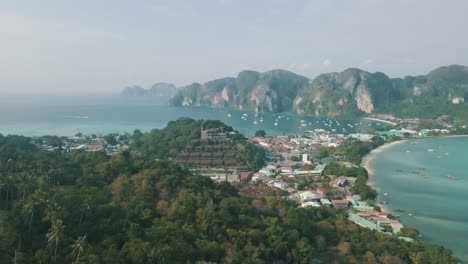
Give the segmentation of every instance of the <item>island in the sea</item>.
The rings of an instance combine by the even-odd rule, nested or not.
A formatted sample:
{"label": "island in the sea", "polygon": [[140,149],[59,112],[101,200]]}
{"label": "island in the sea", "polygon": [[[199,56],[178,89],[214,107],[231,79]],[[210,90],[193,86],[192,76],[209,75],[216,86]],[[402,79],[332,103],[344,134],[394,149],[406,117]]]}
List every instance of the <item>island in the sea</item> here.
{"label": "island in the sea", "polygon": [[435,118],[445,116],[468,120],[468,66],[452,65],[435,69],[426,75],[414,76],[406,76],[402,78],[391,78],[381,72],[372,73],[355,68],[351,68],[341,72],[328,73],[322,74],[312,79],[284,70],[274,70],[262,73],[251,71],[241,71],[237,77],[227,77],[203,83],[194,83],[184,87],[180,87],[170,103],[175,106],[204,106],[235,109],[260,113],[273,112],[286,112],[319,116],[365,116],[373,114],[389,114],[400,117],[427,118]]}
{"label": "island in the sea", "polygon": [[147,89],[137,85],[133,86],[127,87],[121,92],[121,96],[128,97],[171,97],[175,95],[177,91],[177,87],[173,84],[167,83],[155,83],[151,88]]}

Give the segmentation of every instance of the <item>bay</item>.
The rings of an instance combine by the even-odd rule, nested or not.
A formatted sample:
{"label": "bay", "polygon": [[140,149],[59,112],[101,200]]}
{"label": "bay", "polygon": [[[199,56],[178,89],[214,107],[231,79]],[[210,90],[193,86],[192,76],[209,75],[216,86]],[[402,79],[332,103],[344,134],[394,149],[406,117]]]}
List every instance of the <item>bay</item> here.
{"label": "bay", "polygon": [[331,118],[297,115],[285,113],[278,114],[262,113],[257,114],[250,112],[202,107],[172,107],[167,104],[168,98],[145,97],[135,98],[121,97],[117,95],[99,95],[90,95],[60,96],[56,95],[0,97],[0,134],[19,134],[28,136],[53,135],[71,136],[78,133],[102,135],[109,133],[120,133],[127,132],[131,133],[136,129],[146,132],[156,128],[159,129],[165,127],[168,122],[183,117],[189,117],[195,119],[207,119],[220,120],[248,136],[253,136],[256,130],[264,129],[269,136],[304,134],[306,130],[321,128],[336,133],[351,133],[357,131],[364,131],[383,124],[363,119],[347,118]]}
{"label": "bay", "polygon": [[394,214],[400,214],[400,219],[404,225],[414,227],[420,231],[422,240],[431,243],[443,245],[451,249],[463,262],[468,263],[468,247],[466,243],[468,239],[468,209],[466,205],[468,200],[468,174],[466,168],[468,161],[468,137],[446,137],[444,138],[430,138],[404,142],[390,147],[378,154],[369,164],[373,171],[373,183],[379,191],[379,199],[388,202],[387,208],[395,210],[401,209]]}

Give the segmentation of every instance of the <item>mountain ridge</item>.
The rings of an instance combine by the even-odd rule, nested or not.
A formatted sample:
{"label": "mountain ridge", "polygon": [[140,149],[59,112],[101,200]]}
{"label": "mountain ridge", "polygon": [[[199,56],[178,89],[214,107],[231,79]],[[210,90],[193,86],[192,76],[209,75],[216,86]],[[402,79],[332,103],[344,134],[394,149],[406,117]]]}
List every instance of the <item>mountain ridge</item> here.
{"label": "mountain ridge", "polygon": [[461,118],[468,119],[468,105],[464,102],[468,101],[468,67],[460,65],[450,65],[437,68],[425,75],[407,76],[400,78],[391,78],[381,71],[373,73],[356,68],[349,68],[341,72],[323,73],[312,79],[286,70],[277,69],[261,73],[249,70],[242,71],[235,77],[226,77],[203,83],[195,83],[179,88],[176,94],[170,99],[170,104],[174,106],[204,106],[263,112],[287,112],[320,116],[362,116],[372,114],[393,114],[398,116],[425,117],[435,117],[446,114]]}
{"label": "mountain ridge", "polygon": [[126,97],[141,97],[146,96],[167,97],[171,97],[175,95],[177,91],[177,89],[175,85],[170,83],[160,82],[159,83],[155,83],[151,88],[146,89],[140,86],[136,85],[127,87],[123,89],[120,95]]}

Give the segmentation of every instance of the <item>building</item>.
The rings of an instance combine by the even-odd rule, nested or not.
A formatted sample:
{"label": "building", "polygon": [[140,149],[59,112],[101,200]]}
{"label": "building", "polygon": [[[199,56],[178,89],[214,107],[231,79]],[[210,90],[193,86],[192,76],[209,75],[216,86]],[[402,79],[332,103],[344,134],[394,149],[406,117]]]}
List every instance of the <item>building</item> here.
{"label": "building", "polygon": [[308,207],[318,207],[322,206],[317,202],[313,201],[307,201],[309,202],[305,202],[301,203],[301,207],[303,208]]}
{"label": "building", "polygon": [[369,212],[374,211],[374,207],[370,206],[369,207],[365,201],[361,201],[351,200],[352,207],[356,210],[358,211]]}
{"label": "building", "polygon": [[348,208],[349,206],[349,201],[344,199],[342,200],[332,200],[332,203],[335,208]]}
{"label": "building", "polygon": [[331,207],[332,205],[331,201],[329,201],[329,200],[325,198],[321,198],[320,201],[321,204],[326,206]]}
{"label": "building", "polygon": [[227,139],[227,134],[224,129],[225,128],[219,127],[221,128],[214,128],[206,129],[201,129],[201,140],[205,140],[222,141]]}
{"label": "building", "polygon": [[309,155],[307,154],[303,154],[302,157],[302,162],[305,164],[311,164],[311,161],[309,159]]}
{"label": "building", "polygon": [[245,182],[247,182],[251,180],[251,178],[252,174],[249,172],[241,172],[240,175],[240,181]]}
{"label": "building", "polygon": [[340,176],[340,177],[333,179],[332,183],[332,187],[336,188],[339,187],[345,187],[347,185],[347,181],[346,177]]}
{"label": "building", "polygon": [[318,186],[316,190],[317,192],[317,193],[323,196],[325,196],[327,192],[325,188],[321,186],[319,186],[319,188]]}
{"label": "building", "polygon": [[306,164],[301,168],[295,171],[294,174],[298,176],[321,176],[326,166],[325,164],[319,164],[315,166],[315,168],[311,165],[310,164]]}
{"label": "building", "polygon": [[397,220],[390,220],[390,226],[391,226],[394,233],[396,233],[400,232],[401,228],[403,228],[403,225]]}
{"label": "building", "polygon": [[348,219],[363,227],[373,230],[375,230],[378,232],[384,232],[385,230],[385,229],[377,224],[370,221],[364,218],[352,213],[349,213]]}
{"label": "building", "polygon": [[300,200],[302,203],[310,201],[318,201],[322,198],[321,196],[310,191],[306,191],[299,193],[299,196]]}

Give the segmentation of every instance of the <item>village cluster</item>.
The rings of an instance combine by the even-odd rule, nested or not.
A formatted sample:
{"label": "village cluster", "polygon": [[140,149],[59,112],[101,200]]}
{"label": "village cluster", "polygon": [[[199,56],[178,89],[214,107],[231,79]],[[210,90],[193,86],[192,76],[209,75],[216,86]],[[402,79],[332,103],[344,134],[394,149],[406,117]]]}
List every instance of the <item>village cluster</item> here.
{"label": "village cluster", "polygon": [[[266,165],[257,171],[253,171],[246,166],[239,163],[238,153],[245,150],[245,145],[229,141],[229,133],[222,128],[201,129],[201,138],[193,140],[182,149],[175,159],[179,164],[188,168],[195,173],[209,177],[215,181],[227,181],[234,185],[239,187],[241,194],[252,196],[276,196],[280,199],[289,199],[295,201],[301,207],[318,207],[343,208],[349,211],[349,219],[361,226],[381,232],[396,234],[404,227],[393,215],[382,211],[378,202],[372,201],[365,201],[352,191],[356,183],[356,177],[347,177],[343,175],[331,175],[325,172],[328,164],[337,164],[350,168],[358,166],[344,160],[344,153],[340,153],[340,145],[351,138],[363,141],[370,141],[375,136],[423,137],[436,133],[441,134],[451,133],[449,129],[429,129],[415,130],[419,120],[405,120],[407,127],[385,131],[379,131],[374,134],[362,133],[346,134],[335,134],[322,129],[309,131],[303,136],[249,137],[249,142],[264,149],[266,154]],[[45,150],[52,151],[60,150],[65,151],[86,151],[91,152],[104,151],[109,155],[114,155],[130,148],[131,140],[128,135],[113,134],[106,137],[91,137],[78,134],[74,137],[63,138],[59,145],[48,142],[35,143]],[[338,151],[331,156],[321,157],[320,150],[329,147],[335,147]]]}

